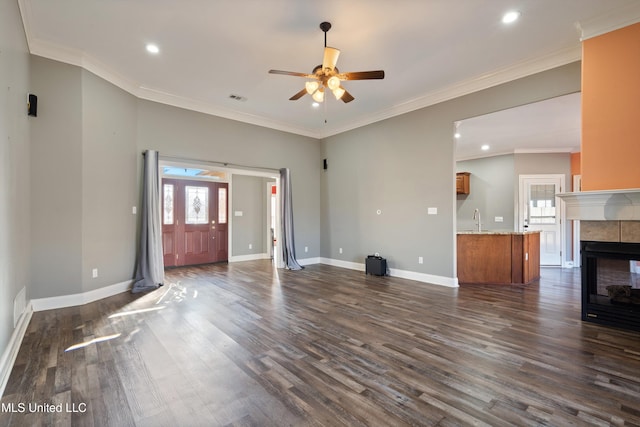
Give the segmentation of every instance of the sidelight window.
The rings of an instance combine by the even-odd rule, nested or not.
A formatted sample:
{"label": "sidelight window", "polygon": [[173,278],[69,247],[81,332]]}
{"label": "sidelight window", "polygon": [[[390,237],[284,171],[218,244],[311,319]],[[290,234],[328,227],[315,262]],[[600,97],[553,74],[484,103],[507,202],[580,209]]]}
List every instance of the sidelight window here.
{"label": "sidelight window", "polygon": [[175,202],[174,185],[170,184],[164,184],[163,187],[163,224],[170,225],[174,223],[174,214],[175,208],[174,204]]}
{"label": "sidelight window", "polygon": [[218,222],[222,224],[227,223],[227,188],[223,187],[218,188]]}

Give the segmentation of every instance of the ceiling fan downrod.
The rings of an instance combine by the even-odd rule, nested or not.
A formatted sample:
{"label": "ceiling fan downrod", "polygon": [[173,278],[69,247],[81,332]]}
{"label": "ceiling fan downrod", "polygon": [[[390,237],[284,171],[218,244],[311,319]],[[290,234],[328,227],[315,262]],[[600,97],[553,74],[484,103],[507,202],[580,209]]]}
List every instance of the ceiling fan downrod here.
{"label": "ceiling fan downrod", "polygon": [[324,33],[324,46],[326,49],[327,45],[327,33],[331,28],[331,23],[324,21],[326,22],[322,22],[319,27]]}

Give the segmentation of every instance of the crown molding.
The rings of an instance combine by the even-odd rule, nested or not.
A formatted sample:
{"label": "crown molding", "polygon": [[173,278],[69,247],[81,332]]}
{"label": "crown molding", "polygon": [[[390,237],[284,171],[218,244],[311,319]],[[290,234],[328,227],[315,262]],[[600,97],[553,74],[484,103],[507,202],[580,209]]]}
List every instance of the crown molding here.
{"label": "crown molding", "polygon": [[113,70],[107,65],[81,51],[64,47],[57,44],[39,39],[31,31],[31,14],[28,0],[18,0],[28,45],[32,54],[80,67],[102,78],[118,87],[139,98],[237,121],[317,139],[325,138],[459,97],[570,63],[581,59],[581,47],[578,43],[544,56],[519,62],[452,85],[355,120],[345,125],[332,128],[312,129],[294,126],[290,124],[234,110],[221,108],[212,104],[143,86]]}
{"label": "crown molding", "polygon": [[241,122],[318,139],[322,136],[315,130],[292,126],[288,124],[238,111],[219,108],[211,104],[143,86],[136,82],[114,71],[104,64],[78,50],[68,48],[48,42],[35,39],[30,37],[29,49],[31,54],[82,68],[113,84],[138,98],[185,109],[199,112]]}
{"label": "crown molding", "polygon": [[382,111],[359,121],[355,121],[343,127],[334,129],[324,133],[323,137],[331,136],[423,108],[486,89],[521,78],[581,60],[581,45],[576,45],[565,48],[548,55],[520,62],[506,67],[500,68],[480,76],[457,83]]}
{"label": "crown molding", "polygon": [[296,127],[286,123],[247,113],[228,109],[223,109],[209,103],[193,99],[180,96],[159,90],[143,86],[139,86],[134,94],[139,98],[185,109],[211,115],[281,131],[319,139],[321,138],[320,132],[314,130],[300,127]]}
{"label": "crown molding", "polygon": [[581,41],[607,33],[640,22],[640,3],[636,2],[620,8],[613,9],[602,15],[595,18],[582,21],[576,24],[581,31]]}

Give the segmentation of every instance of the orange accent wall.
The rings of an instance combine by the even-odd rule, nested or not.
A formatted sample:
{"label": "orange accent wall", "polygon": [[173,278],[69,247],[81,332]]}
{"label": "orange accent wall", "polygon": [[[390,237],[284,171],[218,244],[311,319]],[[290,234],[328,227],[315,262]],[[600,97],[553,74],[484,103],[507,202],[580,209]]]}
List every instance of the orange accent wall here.
{"label": "orange accent wall", "polygon": [[640,23],[585,40],[583,44],[582,75],[582,128],[581,161],[582,190],[604,190],[640,188],[640,84]]}
{"label": "orange accent wall", "polygon": [[570,157],[571,171],[571,175],[581,175],[581,154],[582,153],[579,152],[575,153],[571,153]]}

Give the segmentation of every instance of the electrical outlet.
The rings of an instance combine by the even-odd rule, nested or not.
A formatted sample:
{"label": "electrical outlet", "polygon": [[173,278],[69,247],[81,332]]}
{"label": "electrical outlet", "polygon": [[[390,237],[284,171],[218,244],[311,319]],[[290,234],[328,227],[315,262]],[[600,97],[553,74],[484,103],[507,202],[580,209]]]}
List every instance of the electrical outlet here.
{"label": "electrical outlet", "polygon": [[343,253],[343,249],[341,248],[339,248],[339,253],[342,254]]}
{"label": "electrical outlet", "polygon": [[495,216],[494,221],[497,222],[503,222],[504,220],[502,216]]}
{"label": "electrical outlet", "polygon": [[252,244],[249,244],[249,249],[252,249]]}
{"label": "electrical outlet", "polygon": [[92,278],[97,278],[98,276],[98,269],[96,268],[95,267],[92,271]]}
{"label": "electrical outlet", "polygon": [[137,208],[138,207],[134,206],[132,208],[132,213],[133,215],[137,214]]}
{"label": "electrical outlet", "polygon": [[421,256],[419,257],[418,258],[418,262],[419,264],[423,264],[423,257]]}
{"label": "electrical outlet", "polygon": [[304,252],[307,253],[308,251],[308,246],[305,246],[304,248]]}

